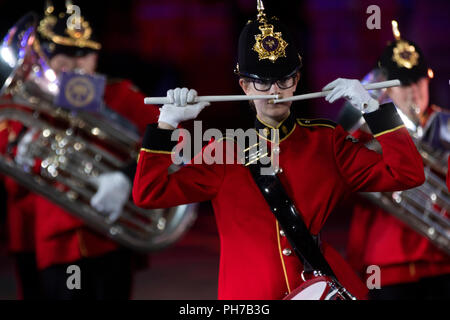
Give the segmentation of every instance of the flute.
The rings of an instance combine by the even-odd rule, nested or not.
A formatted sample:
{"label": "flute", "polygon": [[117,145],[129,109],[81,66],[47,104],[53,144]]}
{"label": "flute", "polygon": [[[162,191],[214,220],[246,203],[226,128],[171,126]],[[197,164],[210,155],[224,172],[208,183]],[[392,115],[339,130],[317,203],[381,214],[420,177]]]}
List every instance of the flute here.
{"label": "flute", "polygon": [[[196,97],[193,103],[204,102],[222,102],[237,101],[260,100],[270,100],[269,103],[277,103],[310,99],[316,98],[323,97],[327,96],[332,90],[323,91],[299,95],[287,98],[279,99],[279,95],[233,95],[211,96],[200,96]],[[396,79],[397,80],[392,80],[367,84],[363,86],[367,90],[374,90],[387,88],[401,85],[400,80]],[[145,104],[168,104],[172,102],[166,97],[147,97],[143,100]]]}
{"label": "flute", "polygon": [[[325,91],[305,94],[289,97],[290,98],[276,99],[270,100],[269,103],[279,103],[284,102],[304,100],[322,97],[326,97],[332,90],[327,90]],[[362,86],[367,90],[374,90],[387,88],[391,87],[400,86],[401,84],[400,80],[396,79],[394,80],[384,81],[380,82],[372,83],[364,85]]]}
{"label": "flute", "polygon": [[[248,95],[250,96],[244,95],[223,95],[221,96],[200,96],[196,97],[193,103],[204,102],[220,102],[239,101],[256,100],[273,99],[277,99],[280,97],[277,95]],[[144,104],[168,104],[172,102],[166,97],[148,97],[144,99]]]}

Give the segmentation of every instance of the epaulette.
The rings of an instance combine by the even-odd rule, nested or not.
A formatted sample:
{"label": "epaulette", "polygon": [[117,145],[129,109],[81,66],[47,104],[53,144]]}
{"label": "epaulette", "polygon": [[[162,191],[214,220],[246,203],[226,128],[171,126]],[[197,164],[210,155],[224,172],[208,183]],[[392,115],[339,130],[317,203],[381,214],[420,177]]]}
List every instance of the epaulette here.
{"label": "epaulette", "polygon": [[309,127],[314,126],[318,126],[329,127],[334,129],[337,125],[338,124],[333,121],[328,119],[311,119],[297,118],[297,121],[300,126]]}

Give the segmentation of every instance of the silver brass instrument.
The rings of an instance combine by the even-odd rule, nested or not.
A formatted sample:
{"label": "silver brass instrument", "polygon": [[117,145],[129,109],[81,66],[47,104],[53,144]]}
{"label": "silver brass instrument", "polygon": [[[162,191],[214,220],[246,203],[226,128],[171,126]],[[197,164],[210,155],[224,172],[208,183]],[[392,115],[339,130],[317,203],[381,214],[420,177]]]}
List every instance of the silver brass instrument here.
{"label": "silver brass instrument", "polygon": [[[426,180],[422,186],[403,191],[391,192],[361,193],[364,197],[399,219],[415,231],[428,239],[438,248],[450,255],[450,222],[449,218],[450,210],[450,194],[446,185],[446,177],[448,169],[448,158],[450,150],[436,150],[422,140],[425,129],[420,126],[413,105],[407,115],[398,109],[399,113],[407,128],[423,160]],[[355,121],[357,117],[350,115],[345,115],[347,119],[353,117],[353,125],[347,124],[347,130],[353,131],[361,126],[361,121]],[[374,69],[368,76],[370,81],[380,81],[382,76],[378,69]],[[375,139],[365,146],[380,153],[381,147]],[[376,93],[370,92],[374,98],[381,100],[387,96],[381,91]],[[346,112],[352,112],[349,108]]]}
{"label": "silver brass instrument", "polygon": [[450,255],[450,221],[448,215],[450,212],[450,195],[447,188],[445,178],[448,170],[447,165],[448,152],[434,150],[428,145],[420,140],[411,133],[413,138],[424,163],[426,181],[421,186],[408,190],[389,193],[363,193],[363,196],[382,208],[399,219],[420,234],[429,239],[432,243],[443,251]]}
{"label": "silver brass instrument", "polygon": [[168,209],[146,210],[136,207],[130,200],[125,206],[119,219],[113,222],[90,206],[89,201],[97,190],[91,179],[101,173],[117,170],[136,160],[140,145],[139,136],[110,119],[104,118],[98,114],[83,112],[75,113],[58,107],[53,104],[53,98],[58,89],[56,76],[48,66],[43,55],[39,51],[39,44],[35,37],[37,19],[34,14],[27,14],[9,31],[0,47],[0,80],[2,84],[0,107],[0,121],[17,121],[30,130],[34,130],[38,137],[29,146],[26,152],[29,158],[42,160],[39,175],[25,166],[17,164],[11,154],[0,155],[0,172],[10,176],[29,189],[45,197],[84,221],[88,226],[127,247],[144,252],[161,249],[177,241],[189,228],[196,219],[197,205],[184,205]]}

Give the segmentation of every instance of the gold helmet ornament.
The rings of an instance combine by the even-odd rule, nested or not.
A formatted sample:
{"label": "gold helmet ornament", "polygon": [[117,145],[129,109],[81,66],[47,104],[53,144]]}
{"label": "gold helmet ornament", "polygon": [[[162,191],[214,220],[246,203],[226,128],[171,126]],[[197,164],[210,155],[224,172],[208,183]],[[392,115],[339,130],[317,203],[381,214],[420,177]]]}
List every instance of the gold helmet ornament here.
{"label": "gold helmet ornament", "polygon": [[248,22],[241,32],[238,47],[238,62],[235,73],[241,76],[264,80],[278,80],[294,74],[298,71],[301,66],[301,58],[286,27],[275,17],[267,18],[262,0],[257,0],[257,6],[258,14],[256,20]]}
{"label": "gold helmet ornament", "polygon": [[72,1],[65,1],[65,7],[61,10],[57,10],[52,1],[46,1],[46,5],[43,19],[39,22],[38,33],[43,51],[50,57],[59,53],[63,53],[72,56],[82,56],[87,54],[87,53],[100,50],[101,44],[93,39],[93,31],[88,21],[81,15],[80,8],[72,3]]}
{"label": "gold helmet ornament", "polygon": [[384,50],[378,62],[378,65],[386,75],[388,79],[400,79],[403,85],[407,85],[416,82],[423,77],[427,77],[429,74],[428,68],[421,50],[414,42],[403,39],[402,40],[397,21],[393,20],[392,23],[392,29],[395,40],[389,43],[387,47]]}

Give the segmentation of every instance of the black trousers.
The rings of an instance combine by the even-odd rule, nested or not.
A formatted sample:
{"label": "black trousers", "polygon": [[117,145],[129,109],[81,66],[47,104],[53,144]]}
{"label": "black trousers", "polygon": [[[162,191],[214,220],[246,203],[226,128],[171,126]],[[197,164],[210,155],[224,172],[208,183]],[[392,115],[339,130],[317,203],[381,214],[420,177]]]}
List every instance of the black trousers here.
{"label": "black trousers", "polygon": [[400,284],[382,287],[381,289],[374,289],[369,291],[369,298],[372,300],[440,300],[444,299],[446,300],[450,299],[450,274],[434,277],[424,278],[417,282],[411,283]]}
{"label": "black trousers", "polygon": [[[41,271],[37,271],[34,255],[22,256],[17,259],[22,292],[25,299],[68,300],[125,300],[130,298],[132,282],[132,264],[131,266],[132,253],[124,249],[120,249],[106,254],[99,257],[91,258],[84,258],[69,264],[64,264],[54,265]],[[70,265],[76,265],[80,271],[80,277],[81,289],[68,289],[67,280],[73,273],[68,272]]]}
{"label": "black trousers", "polygon": [[20,297],[25,300],[31,300],[42,299],[43,295],[39,272],[37,268],[36,261],[36,257],[34,253],[15,253],[14,256],[16,267],[17,274],[18,278],[18,289],[20,292]]}

